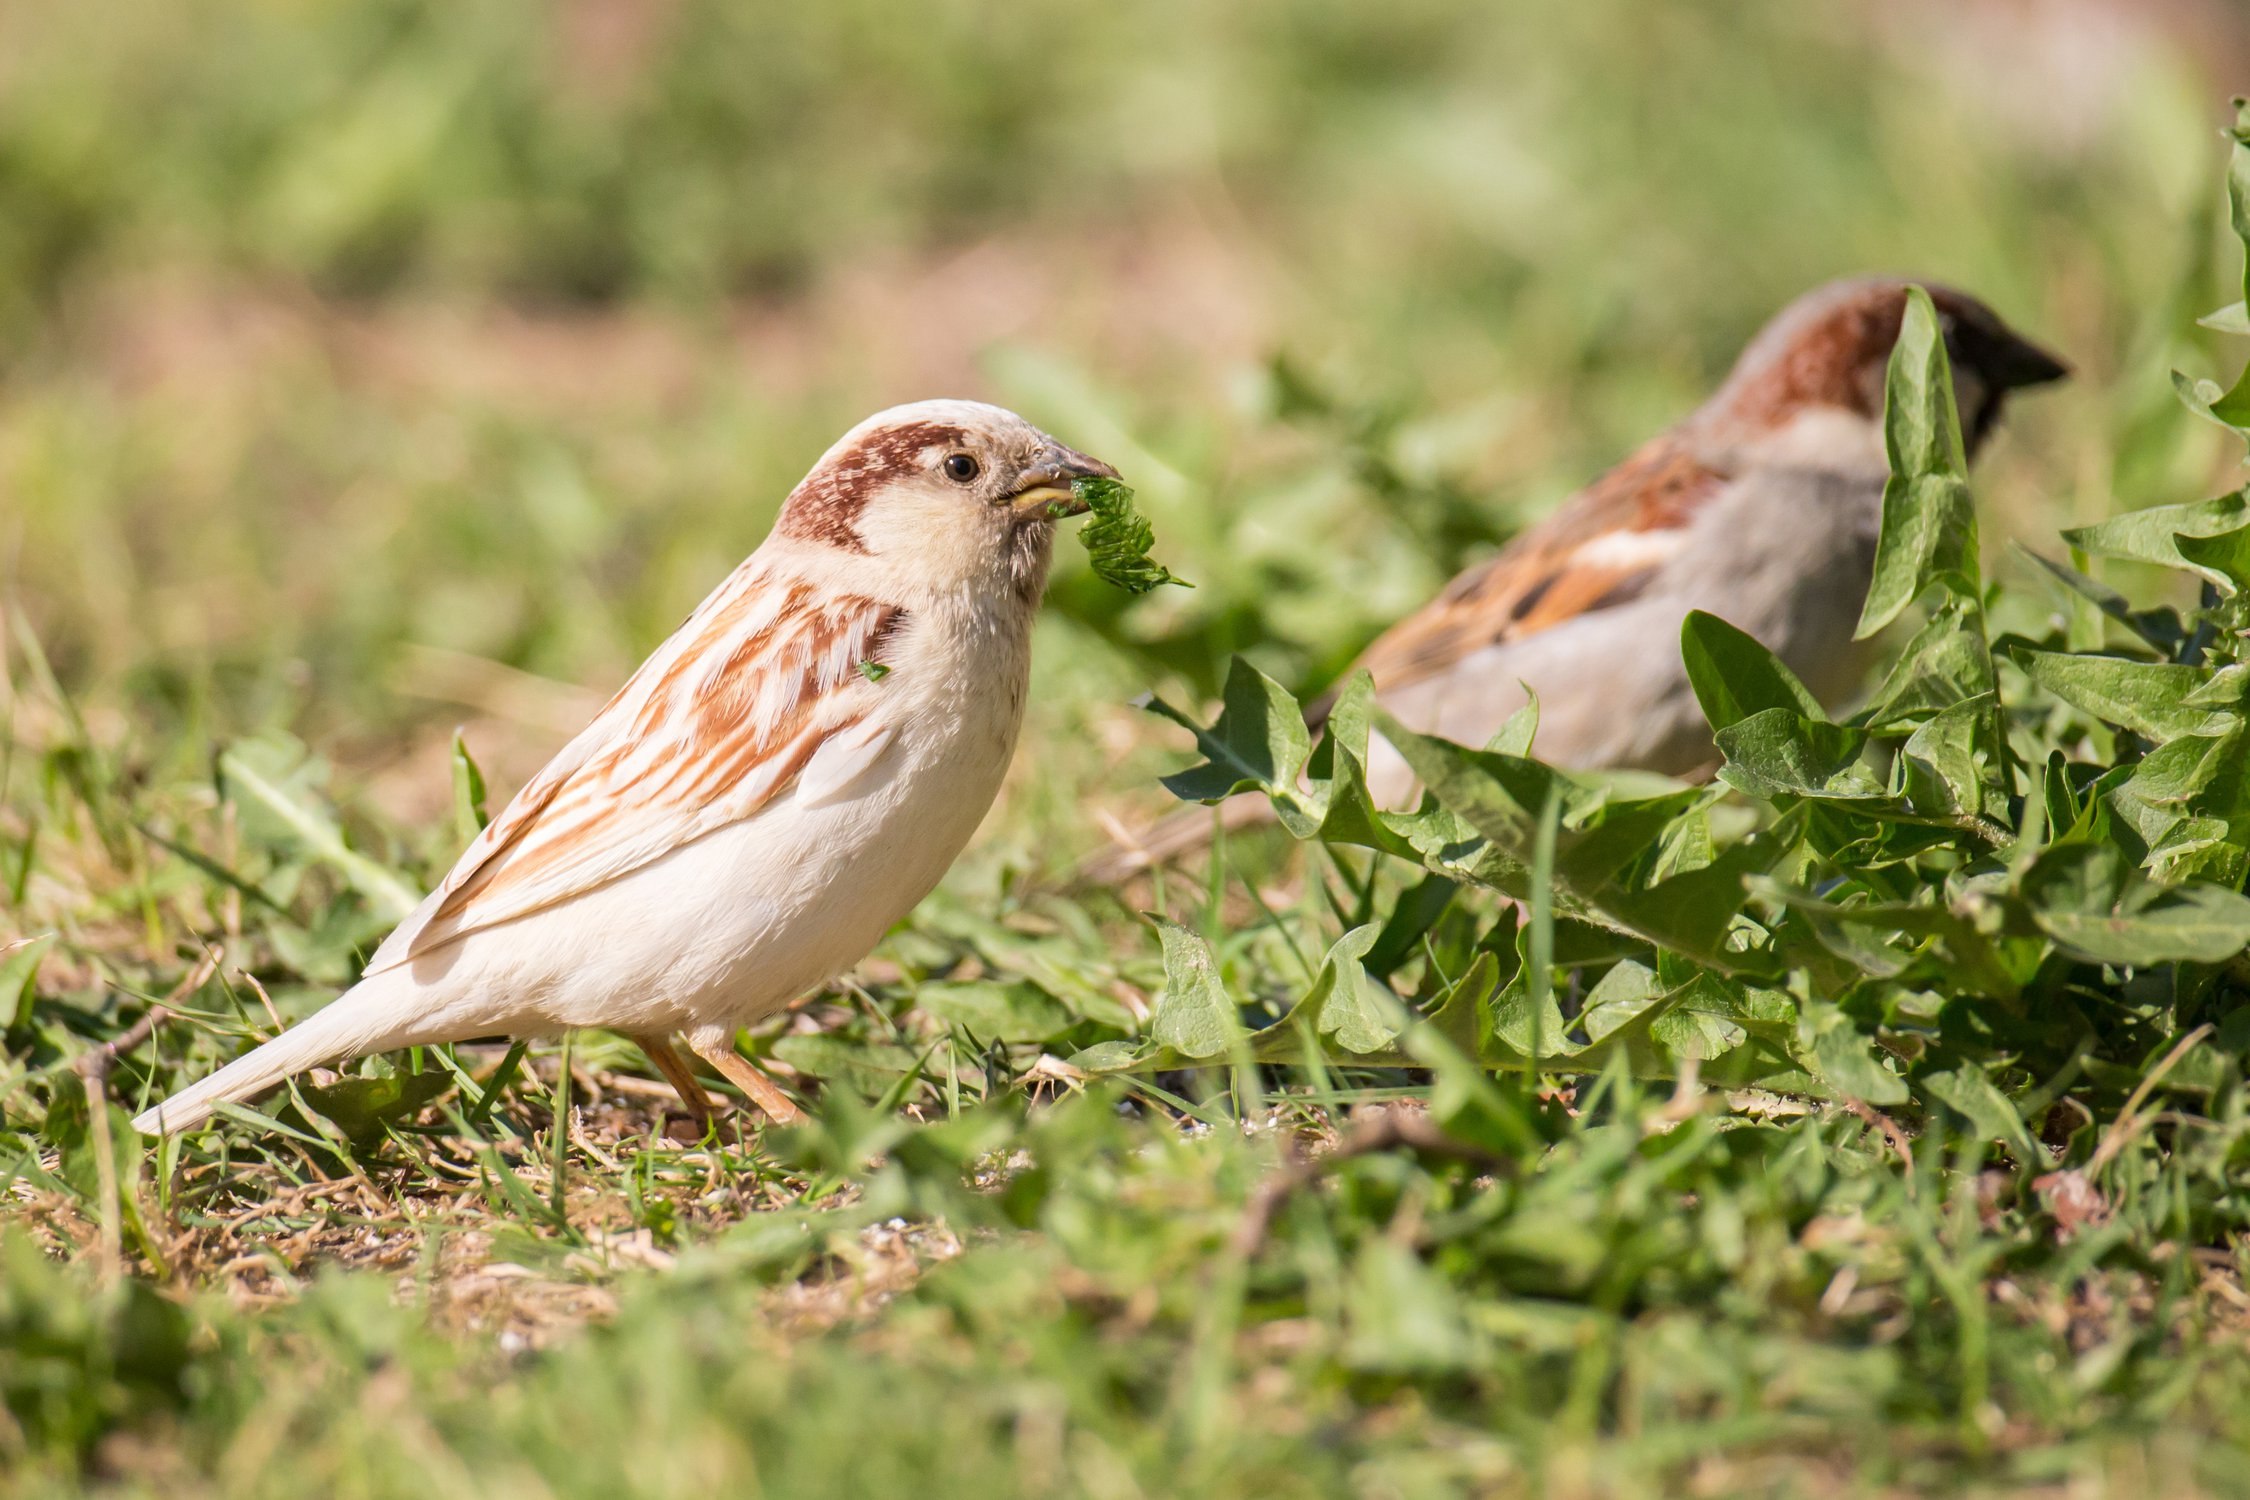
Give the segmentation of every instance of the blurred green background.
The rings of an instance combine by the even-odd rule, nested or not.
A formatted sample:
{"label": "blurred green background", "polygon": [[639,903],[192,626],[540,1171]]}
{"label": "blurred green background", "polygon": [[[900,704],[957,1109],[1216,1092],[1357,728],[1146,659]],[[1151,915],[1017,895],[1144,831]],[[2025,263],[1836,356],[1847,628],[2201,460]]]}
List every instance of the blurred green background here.
{"label": "blurred green background", "polygon": [[2079,364],[2073,387],[2026,403],[1985,469],[1985,502],[2017,534],[2201,489],[2221,458],[2169,396],[2163,367],[2217,368],[2191,316],[2224,298],[2216,169],[2227,82],[2250,73],[2250,29],[2229,5],[2092,0],[1694,6],[1326,0],[747,5],[701,0],[191,0],[169,7],[0,0],[0,574],[10,633],[36,641],[108,739],[152,774],[199,771],[215,740],[282,726],[344,763],[339,789],[410,825],[447,806],[446,733],[462,720],[503,790],[529,771],[763,532],[780,497],[835,433],[880,405],[940,393],[1001,400],[1124,468],[1158,523],[1160,556],[1201,585],[1130,606],[1091,582],[1066,544],[1028,744],[1074,746],[1017,777],[1001,849],[1095,841],[1085,805],[1152,806],[1145,771],[1168,759],[1123,700],[1148,685],[1207,692],[1230,650],[1312,685],[1448,576],[1696,401],[1768,312],[1822,278],[1884,268],[1969,286]]}

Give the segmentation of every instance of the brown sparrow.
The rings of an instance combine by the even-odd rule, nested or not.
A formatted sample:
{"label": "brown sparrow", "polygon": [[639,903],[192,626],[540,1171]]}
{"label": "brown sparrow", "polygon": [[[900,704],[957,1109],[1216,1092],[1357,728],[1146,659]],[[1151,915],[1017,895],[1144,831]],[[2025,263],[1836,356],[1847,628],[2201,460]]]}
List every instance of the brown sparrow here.
{"label": "brown sparrow", "polygon": [[775,1085],[733,1049],[734,1032],[853,965],[941,879],[996,797],[1023,719],[1033,619],[1046,584],[1056,515],[1078,512],[1073,479],[1116,474],[1002,409],[967,401],[931,401],[885,410],[846,433],[789,495],[768,537],[475,840],[429,898],[379,947],[358,983],[324,1010],[136,1118],[141,1132],[179,1131],[297,1071],[332,1059],[481,1036],[603,1026],[633,1037],[700,1117],[709,1105],[689,1066],[666,1039],[673,1031],[777,1120],[797,1114]]}
{"label": "brown sparrow", "polygon": [[[1683,777],[1707,770],[1716,760],[1712,737],[1686,677],[1678,643],[1684,618],[1693,609],[1720,615],[1770,648],[1829,705],[1856,688],[1868,662],[1852,638],[1870,580],[1888,467],[1882,425],[1888,359],[1902,321],[1907,281],[1861,278],[1828,284],[1800,297],[1766,325],[1712,398],[1374,641],[1354,665],[1371,673],[1379,702],[1411,729],[1481,746],[1535,693],[1540,709],[1534,754],[1567,768],[1635,768]],[[1972,456],[1994,428],[2009,390],[2060,379],[2068,369],[1969,295],[1931,284],[1951,362],[1965,440]],[[1090,879],[1114,879],[1197,846],[1210,834],[1210,814],[1187,808],[1087,867]],[[1410,804],[1417,786],[1403,759],[1378,738],[1370,742],[1369,790],[1385,806]],[[1224,807],[1230,827],[1260,820],[1264,799],[1244,796]],[[1323,699],[1307,715],[1317,727],[1329,705]]]}

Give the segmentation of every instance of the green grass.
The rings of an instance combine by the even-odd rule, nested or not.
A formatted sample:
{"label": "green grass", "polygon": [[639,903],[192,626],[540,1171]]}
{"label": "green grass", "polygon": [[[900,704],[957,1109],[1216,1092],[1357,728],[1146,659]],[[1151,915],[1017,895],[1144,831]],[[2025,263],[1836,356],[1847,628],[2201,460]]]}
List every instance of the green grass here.
{"label": "green grass", "polygon": [[[322,2],[153,12],[0,3],[0,1023],[0,1486],[22,1494],[1277,1495],[2249,1492],[2243,975],[2207,934],[2240,922],[2240,766],[2099,790],[2241,731],[2238,700],[2103,719],[2074,651],[2157,654],[1998,544],[2235,487],[2239,445],[2172,399],[2166,368],[2227,379],[2241,350],[2192,320],[2233,296],[2213,37],[2125,29],[2098,76],[2041,74],[2042,46],[1856,8],[1279,4],[833,6]],[[1062,548],[1020,763],[972,852],[855,977],[750,1039],[819,1108],[802,1132],[696,1142],[669,1136],[638,1052],[600,1032],[557,1045],[436,1050],[297,1085],[183,1144],[137,1143],[125,1113],[324,1001],[473,829],[484,778],[498,803],[755,540],[808,460],[875,406],[940,392],[1002,399],[1124,471],[1186,589],[1128,601]],[[1725,803],[1635,804],[1427,747],[1481,853],[1408,822],[1316,825],[1352,798],[1347,770],[1214,724],[1192,794],[1248,779],[1290,805],[1297,833],[1234,839],[1220,862],[1116,894],[1067,887],[1104,814],[1161,812],[1190,736],[1127,703],[1153,688],[1192,722],[1318,690],[1376,630],[1696,399],[1764,315],[1816,279],[1905,268],[1970,286],[2078,365],[2070,387],[2022,404],[1976,479],[1986,567],[1891,574],[1939,622],[1927,658],[1985,655],[2000,707],[1910,740],[1973,682],[1835,727],[1806,721],[1753,647],[1705,636],[1706,700],[1737,705]],[[2112,535],[2085,544],[2136,606],[2194,607],[2195,582]],[[1760,886],[1650,905],[1709,845],[1761,849]],[[1587,831],[1639,818],[1660,859],[1590,858]],[[1940,495],[1944,445],[1927,425],[1900,431]]]}

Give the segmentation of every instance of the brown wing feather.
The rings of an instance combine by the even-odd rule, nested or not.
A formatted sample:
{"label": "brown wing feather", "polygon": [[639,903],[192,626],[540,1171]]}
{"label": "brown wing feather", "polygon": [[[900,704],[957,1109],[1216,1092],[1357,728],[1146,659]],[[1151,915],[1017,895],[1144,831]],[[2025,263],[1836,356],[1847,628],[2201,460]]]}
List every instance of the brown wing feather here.
{"label": "brown wing feather", "polygon": [[1678,432],[1653,439],[1486,562],[1459,574],[1439,596],[1377,638],[1353,665],[1372,674],[1378,689],[1393,689],[1437,675],[1476,650],[1537,633],[1563,621],[1623,602],[1641,591],[1670,542],[1729,477],[1703,459]]}
{"label": "brown wing feather", "polygon": [[368,974],[394,966],[462,934],[529,914],[621,876],[724,824],[751,816],[785,788],[826,740],[859,724],[874,709],[879,689],[860,674],[860,663],[877,659],[903,616],[897,607],[854,595],[818,602],[810,584],[744,569],[694,613],[582,733],[518,794],[472,844],[441,884],[375,953]]}

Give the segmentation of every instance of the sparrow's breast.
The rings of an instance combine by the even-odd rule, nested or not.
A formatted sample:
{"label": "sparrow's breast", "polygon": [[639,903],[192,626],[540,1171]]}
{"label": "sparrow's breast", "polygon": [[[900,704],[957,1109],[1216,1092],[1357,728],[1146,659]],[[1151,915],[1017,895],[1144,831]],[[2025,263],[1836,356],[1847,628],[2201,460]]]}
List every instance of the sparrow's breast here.
{"label": "sparrow's breast", "polygon": [[742,828],[744,849],[730,922],[742,932],[742,960],[731,964],[721,986],[729,1007],[748,1017],[784,1003],[852,966],[937,885],[990,809],[1004,780],[1021,727],[1029,670],[1029,621],[948,618],[931,610],[902,633],[893,665],[878,684],[878,715],[893,729],[893,740],[849,795],[818,807],[778,807],[762,841],[756,818]]}

